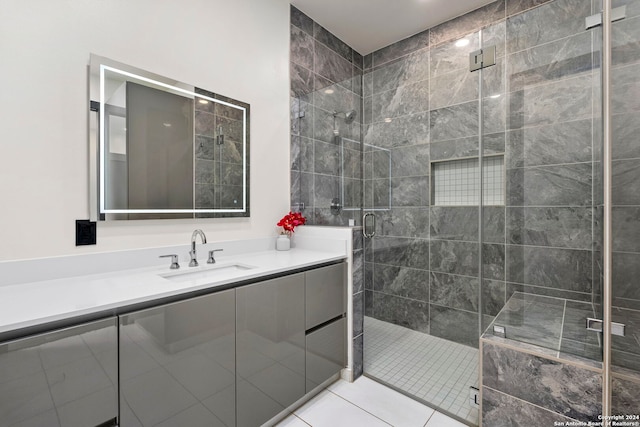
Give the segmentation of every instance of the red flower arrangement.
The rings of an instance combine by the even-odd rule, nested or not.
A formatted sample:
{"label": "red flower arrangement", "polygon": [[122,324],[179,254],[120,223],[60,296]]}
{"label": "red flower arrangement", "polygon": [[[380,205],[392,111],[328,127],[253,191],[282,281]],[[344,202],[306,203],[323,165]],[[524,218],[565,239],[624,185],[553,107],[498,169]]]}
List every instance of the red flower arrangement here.
{"label": "red flower arrangement", "polygon": [[295,227],[306,224],[306,218],[302,216],[301,212],[289,212],[289,214],[285,215],[276,225],[284,228],[281,234],[285,234],[289,236],[294,232]]}

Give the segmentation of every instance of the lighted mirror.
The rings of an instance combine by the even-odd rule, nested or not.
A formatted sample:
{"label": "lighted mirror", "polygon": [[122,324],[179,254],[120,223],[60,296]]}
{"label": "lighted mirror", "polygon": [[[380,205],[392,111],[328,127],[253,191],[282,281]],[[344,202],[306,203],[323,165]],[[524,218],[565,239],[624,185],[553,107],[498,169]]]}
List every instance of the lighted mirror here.
{"label": "lighted mirror", "polygon": [[92,219],[109,220],[175,218],[192,218],[249,216],[249,104],[102,57],[90,55],[90,141],[91,213]]}

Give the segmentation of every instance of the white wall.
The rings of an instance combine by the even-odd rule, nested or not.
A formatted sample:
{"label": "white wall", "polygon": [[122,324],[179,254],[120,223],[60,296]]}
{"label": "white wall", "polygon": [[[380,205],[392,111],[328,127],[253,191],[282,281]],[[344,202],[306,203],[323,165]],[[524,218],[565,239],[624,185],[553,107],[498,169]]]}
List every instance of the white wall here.
{"label": "white wall", "polygon": [[[193,228],[203,228],[210,241],[276,235],[275,223],[287,212],[289,204],[289,1],[283,0],[0,0],[0,183],[0,260],[9,260],[167,245],[188,244]],[[170,220],[98,223],[97,246],[75,247],[75,219],[88,219],[88,93],[87,68],[90,52],[251,103],[251,217],[243,219]]]}

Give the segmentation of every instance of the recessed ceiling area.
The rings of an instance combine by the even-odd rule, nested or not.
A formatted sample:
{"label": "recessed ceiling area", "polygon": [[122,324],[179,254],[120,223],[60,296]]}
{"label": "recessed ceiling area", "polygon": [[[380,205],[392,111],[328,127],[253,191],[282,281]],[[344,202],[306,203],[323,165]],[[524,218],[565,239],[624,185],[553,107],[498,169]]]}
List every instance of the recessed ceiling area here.
{"label": "recessed ceiling area", "polygon": [[361,54],[365,55],[386,46],[439,24],[493,2],[495,0],[291,0],[292,4]]}

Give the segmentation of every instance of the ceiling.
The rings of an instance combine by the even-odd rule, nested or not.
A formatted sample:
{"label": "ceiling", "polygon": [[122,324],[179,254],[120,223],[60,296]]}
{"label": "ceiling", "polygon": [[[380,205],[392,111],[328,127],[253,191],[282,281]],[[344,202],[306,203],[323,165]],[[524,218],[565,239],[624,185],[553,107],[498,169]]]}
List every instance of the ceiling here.
{"label": "ceiling", "polygon": [[291,0],[292,4],[342,40],[361,54],[365,55],[386,46],[485,5],[495,0]]}

